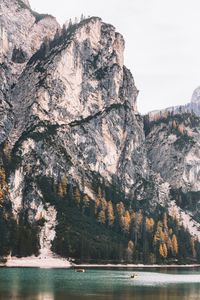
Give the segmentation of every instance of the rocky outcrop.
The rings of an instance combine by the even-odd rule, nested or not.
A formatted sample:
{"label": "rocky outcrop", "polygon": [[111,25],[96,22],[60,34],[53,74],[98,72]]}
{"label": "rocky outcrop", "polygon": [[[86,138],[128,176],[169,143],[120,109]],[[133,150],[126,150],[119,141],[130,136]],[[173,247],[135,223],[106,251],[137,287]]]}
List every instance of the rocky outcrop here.
{"label": "rocky outcrop", "polygon": [[[97,173],[111,183],[114,179],[120,182],[125,193],[134,193],[135,183],[142,178],[148,178],[148,167],[143,145],[144,139],[142,120],[136,109],[137,90],[130,72],[123,64],[124,41],[121,35],[115,32],[114,26],[105,24],[98,18],[92,18],[72,27],[61,37],[62,41],[58,42],[56,48],[52,48],[44,59],[39,58],[41,54],[37,53],[28,64],[17,84],[12,91],[11,102],[13,106],[15,125],[8,138],[11,144],[11,149],[18,142],[17,151],[25,152],[23,164],[30,164],[25,159],[26,155],[30,159],[32,153],[45,163],[45,168],[38,170],[41,176],[48,174],[58,180],[58,173],[63,172],[60,166],[67,167],[67,173],[81,184],[83,174]],[[42,140],[49,128],[54,128],[51,144],[46,147],[47,144],[30,137],[34,131]],[[60,146],[65,154],[60,162],[60,150],[56,151],[55,146]],[[133,167],[137,160],[137,168]],[[41,151],[41,146],[44,147],[45,151]],[[31,82],[29,86],[24,83]]]}
{"label": "rocky outcrop", "polygon": [[194,91],[192,95],[191,102],[192,103],[200,103],[200,87],[197,87]]}
{"label": "rocky outcrop", "polygon": [[159,174],[163,180],[169,184],[169,197],[171,200],[169,205],[171,208],[172,199],[176,200],[177,209],[180,210],[180,208],[188,212],[188,219],[195,218],[198,220],[199,210],[199,193],[200,189],[199,180],[199,164],[200,160],[199,153],[200,146],[199,141],[200,136],[199,127],[200,123],[198,117],[189,113],[181,113],[173,115],[169,114],[156,120],[146,124],[145,128],[146,130],[146,143],[148,151],[148,156],[153,172]]}
{"label": "rocky outcrop", "polygon": [[11,110],[10,95],[12,89],[16,83],[18,78],[24,69],[31,56],[38,50],[45,39],[52,39],[56,33],[56,31],[60,29],[58,23],[52,16],[46,15],[41,15],[32,11],[28,2],[29,1],[14,0],[10,1],[4,0],[0,2],[0,67],[1,65],[0,74],[0,98],[1,102],[0,109],[0,121],[1,131],[0,140],[2,143],[12,126],[12,120],[13,118]]}

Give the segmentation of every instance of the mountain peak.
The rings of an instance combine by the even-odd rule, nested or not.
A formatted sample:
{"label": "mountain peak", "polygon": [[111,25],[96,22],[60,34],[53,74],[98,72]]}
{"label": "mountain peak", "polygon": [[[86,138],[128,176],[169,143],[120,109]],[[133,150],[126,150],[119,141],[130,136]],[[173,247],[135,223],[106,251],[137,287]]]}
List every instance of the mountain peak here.
{"label": "mountain peak", "polygon": [[198,87],[194,90],[194,91],[192,95],[191,102],[192,103],[197,103],[195,104],[200,103],[200,86]]}

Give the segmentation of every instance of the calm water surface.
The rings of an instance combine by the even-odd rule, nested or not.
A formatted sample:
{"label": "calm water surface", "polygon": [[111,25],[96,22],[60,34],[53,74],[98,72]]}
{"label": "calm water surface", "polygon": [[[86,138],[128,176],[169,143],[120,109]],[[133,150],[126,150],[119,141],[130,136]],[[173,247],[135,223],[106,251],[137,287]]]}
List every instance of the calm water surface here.
{"label": "calm water surface", "polygon": [[[84,300],[88,299],[95,300],[167,300],[200,300],[200,270],[191,269],[189,270],[139,270],[135,271],[125,270],[88,270],[84,273],[77,273],[73,270],[53,269],[14,268],[0,268],[0,299],[6,300],[11,299],[44,300]],[[139,275],[136,279],[129,278],[134,271]]]}

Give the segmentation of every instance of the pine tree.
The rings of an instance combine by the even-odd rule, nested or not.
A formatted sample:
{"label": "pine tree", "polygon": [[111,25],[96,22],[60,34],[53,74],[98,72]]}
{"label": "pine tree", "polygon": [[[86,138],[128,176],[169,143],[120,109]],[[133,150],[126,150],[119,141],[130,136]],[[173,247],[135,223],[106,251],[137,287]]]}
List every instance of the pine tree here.
{"label": "pine tree", "polygon": [[123,218],[123,231],[127,233],[129,232],[131,220],[130,214],[128,210],[126,210]]}
{"label": "pine tree", "polygon": [[178,253],[178,244],[177,239],[175,234],[173,234],[172,239],[172,252],[175,257]]}
{"label": "pine tree", "polygon": [[165,242],[164,244],[160,244],[159,249],[160,256],[163,258],[166,258],[167,256],[167,248]]}
{"label": "pine tree", "polygon": [[97,196],[95,200],[95,215],[98,215],[99,210],[101,205],[101,201],[103,197],[102,192],[100,187],[99,186]]}
{"label": "pine tree", "polygon": [[161,221],[158,221],[157,226],[156,232],[155,232],[153,240],[154,244],[156,244],[158,242],[162,243],[164,240],[164,234],[162,230],[162,228],[163,226]]}
{"label": "pine tree", "polygon": [[192,256],[195,257],[196,257],[196,253],[195,246],[196,239],[193,237],[191,237],[190,241]]}
{"label": "pine tree", "polygon": [[9,189],[8,186],[6,179],[6,176],[5,171],[3,167],[1,167],[0,170],[0,202],[2,202],[7,194],[8,194]]}
{"label": "pine tree", "polygon": [[96,200],[95,198],[95,215],[97,215],[99,210],[100,202],[101,201],[97,198]]}
{"label": "pine tree", "polygon": [[163,249],[164,257],[166,258],[168,254],[167,247],[165,243],[163,245]]}
{"label": "pine tree", "polygon": [[83,14],[82,12],[80,20],[83,21],[85,18]]}
{"label": "pine tree", "polygon": [[66,195],[67,191],[67,180],[65,176],[64,175],[58,185],[58,195],[62,198]]}
{"label": "pine tree", "polygon": [[141,235],[142,228],[141,224],[142,226],[143,215],[141,210],[137,211],[139,212],[132,212],[131,216],[132,224],[132,230],[133,238],[135,246],[136,248],[137,246],[138,240]]}
{"label": "pine tree", "polygon": [[172,126],[175,130],[177,127],[176,121],[174,120],[173,119]]}
{"label": "pine tree", "polygon": [[163,216],[163,224],[164,230],[167,230],[168,228],[168,222],[167,217],[167,213],[165,212]]}
{"label": "pine tree", "polygon": [[81,200],[81,197],[80,192],[78,188],[79,187],[76,187],[74,193],[74,200],[77,205],[79,205]]}
{"label": "pine tree", "polygon": [[167,231],[166,233],[165,231],[164,236],[164,240],[168,250],[172,250],[172,242]]}
{"label": "pine tree", "polygon": [[116,205],[116,206],[118,214],[118,219],[121,230],[124,230],[124,220],[125,208],[123,202],[121,202]]}
{"label": "pine tree", "polygon": [[152,232],[154,227],[155,222],[154,222],[153,218],[150,218],[146,217],[145,222],[145,227],[147,232]]}
{"label": "pine tree", "polygon": [[127,259],[130,263],[132,260],[134,249],[134,244],[132,240],[129,240],[127,250]]}
{"label": "pine tree", "polygon": [[105,211],[103,210],[101,210],[98,215],[98,222],[102,224],[105,224],[106,220],[106,218]]}
{"label": "pine tree", "polygon": [[115,217],[114,214],[113,206],[111,201],[109,201],[108,204],[107,209],[107,213],[108,225],[111,226],[114,224]]}
{"label": "pine tree", "polygon": [[82,202],[83,200],[83,208],[85,208],[89,207],[90,202],[89,197],[85,194],[84,194],[83,198]]}
{"label": "pine tree", "polygon": [[64,192],[62,186],[61,182],[60,184],[59,182],[57,191],[59,196],[59,197],[63,198],[64,196]]}
{"label": "pine tree", "polygon": [[106,211],[107,207],[107,205],[108,205],[106,200],[103,198],[101,198],[100,203],[101,207],[103,211]]}

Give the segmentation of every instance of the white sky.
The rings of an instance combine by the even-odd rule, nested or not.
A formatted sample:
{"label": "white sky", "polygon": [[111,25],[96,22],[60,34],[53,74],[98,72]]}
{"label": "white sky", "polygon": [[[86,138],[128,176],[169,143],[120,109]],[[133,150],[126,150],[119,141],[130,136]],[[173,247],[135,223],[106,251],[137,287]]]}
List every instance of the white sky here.
{"label": "white sky", "polygon": [[117,31],[123,34],[126,42],[125,59],[125,64],[131,71],[134,77],[137,87],[140,91],[138,102],[139,111],[143,113],[156,109],[160,109],[170,106],[184,104],[190,101],[193,90],[200,85],[200,0],[95,0],[30,0],[31,8],[39,12],[53,14],[61,24],[70,18],[79,17],[82,13],[86,16],[99,16],[106,22],[110,23],[116,27]]}

